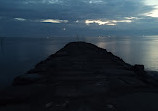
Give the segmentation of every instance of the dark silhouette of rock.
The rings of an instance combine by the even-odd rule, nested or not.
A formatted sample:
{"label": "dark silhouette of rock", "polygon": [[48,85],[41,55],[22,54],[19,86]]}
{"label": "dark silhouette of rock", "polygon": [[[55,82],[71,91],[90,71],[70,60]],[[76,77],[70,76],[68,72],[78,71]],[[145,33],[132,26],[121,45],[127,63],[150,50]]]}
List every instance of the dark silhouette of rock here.
{"label": "dark silhouette of rock", "polygon": [[[21,110],[25,109],[24,111],[34,110],[43,111],[57,111],[61,110],[68,111],[88,111],[86,110],[95,111],[101,111],[105,110],[110,111],[124,111],[120,105],[119,107],[119,103],[115,102],[115,97],[120,97],[131,94],[139,92],[146,92],[155,93],[158,91],[157,86],[152,84],[157,82],[152,77],[148,78],[148,74],[144,69],[144,65],[131,65],[126,63],[120,58],[107,51],[92,44],[83,42],[73,42],[68,44],[63,48],[58,51],[54,54],[50,55],[47,59],[37,64],[34,68],[30,70],[25,74],[21,76],[16,77],[11,88],[8,88],[0,93],[0,101],[6,101],[4,102],[0,102],[1,105],[5,105],[9,106],[5,108],[4,107],[0,108],[3,111],[9,108],[16,110],[17,107]],[[17,103],[12,106],[13,102]],[[146,100],[142,100],[142,105],[144,101]],[[27,110],[29,106],[30,110]]]}
{"label": "dark silhouette of rock", "polygon": [[135,72],[140,71],[144,71],[144,65],[139,65],[137,64],[133,66],[133,69]]}
{"label": "dark silhouette of rock", "polygon": [[38,74],[34,73],[32,74],[24,74],[16,77],[13,82],[13,85],[26,85],[34,83],[42,79],[43,81],[44,77]]}

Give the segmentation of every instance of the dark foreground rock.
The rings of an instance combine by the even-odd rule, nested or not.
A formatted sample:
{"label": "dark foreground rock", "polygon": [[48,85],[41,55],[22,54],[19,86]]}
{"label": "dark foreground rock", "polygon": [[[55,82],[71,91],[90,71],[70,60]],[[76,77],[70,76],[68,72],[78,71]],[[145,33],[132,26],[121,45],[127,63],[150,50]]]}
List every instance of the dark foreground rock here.
{"label": "dark foreground rock", "polygon": [[[126,63],[123,60],[109,52],[92,44],[83,42],[73,42],[68,44],[63,48],[54,54],[50,56],[45,60],[37,64],[34,69],[29,70],[26,74],[19,76],[14,79],[13,86],[4,90],[0,94],[0,110],[3,111],[14,111],[12,110],[21,111],[19,110],[26,111],[77,111],[128,111],[126,110],[135,111],[147,111],[151,109],[154,111],[158,110],[157,104],[158,102],[158,98],[157,79],[153,79],[153,76],[149,76],[149,73],[146,72],[143,65],[135,65],[133,66]],[[143,107],[141,107],[145,104],[149,104]]]}

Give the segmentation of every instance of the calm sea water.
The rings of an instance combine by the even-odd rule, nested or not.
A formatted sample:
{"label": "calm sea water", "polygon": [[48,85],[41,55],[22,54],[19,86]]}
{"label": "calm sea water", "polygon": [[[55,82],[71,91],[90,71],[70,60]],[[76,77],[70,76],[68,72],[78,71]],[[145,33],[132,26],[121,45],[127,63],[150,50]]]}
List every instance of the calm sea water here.
{"label": "calm sea water", "polygon": [[50,55],[54,53],[61,48],[66,44],[69,42],[76,41],[82,41],[89,42],[95,44],[100,47],[105,48],[109,51],[110,51],[114,54],[120,57],[126,62],[132,64],[144,64],[147,71],[148,70],[153,70],[158,71],[158,36],[152,36],[134,37],[130,37],[127,36],[123,37],[70,37],[46,38],[0,38],[0,87],[3,87],[11,84],[12,81],[15,76],[23,74],[28,70],[34,67],[34,65],[48,57]]}

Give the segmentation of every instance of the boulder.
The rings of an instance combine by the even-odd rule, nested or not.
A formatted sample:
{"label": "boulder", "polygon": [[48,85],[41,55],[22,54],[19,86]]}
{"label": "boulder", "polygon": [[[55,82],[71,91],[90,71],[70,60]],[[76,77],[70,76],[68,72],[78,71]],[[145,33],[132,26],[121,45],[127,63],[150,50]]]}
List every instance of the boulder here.
{"label": "boulder", "polygon": [[144,71],[144,65],[135,64],[133,67],[133,70],[136,72],[140,71]]}

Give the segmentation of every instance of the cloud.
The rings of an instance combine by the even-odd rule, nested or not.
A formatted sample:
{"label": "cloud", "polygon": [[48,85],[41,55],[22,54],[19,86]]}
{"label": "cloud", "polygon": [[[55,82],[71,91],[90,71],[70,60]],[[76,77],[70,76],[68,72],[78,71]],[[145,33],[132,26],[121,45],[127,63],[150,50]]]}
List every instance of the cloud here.
{"label": "cloud", "polygon": [[156,0],[145,0],[144,2],[147,6],[151,6],[153,9],[152,10],[148,12],[143,14],[145,16],[151,17],[156,18],[154,17],[158,18],[158,1]]}
{"label": "cloud", "polygon": [[26,21],[26,19],[22,18],[14,18],[15,20],[20,21]]}
{"label": "cloud", "polygon": [[94,23],[98,24],[99,25],[116,25],[116,24],[109,21],[96,20],[85,20],[85,24],[88,25]]}
{"label": "cloud", "polygon": [[23,1],[24,4],[60,4],[64,2],[61,0],[37,0],[39,1],[31,0],[26,0],[28,1]]}
{"label": "cloud", "polygon": [[[33,32],[39,32],[47,33],[40,29],[46,28],[49,26],[51,30],[50,32],[52,33],[52,26],[53,28],[54,34],[58,32],[61,34],[60,29],[63,31],[64,27],[66,29],[63,34],[68,33],[72,33],[76,32],[81,31],[87,34],[89,32],[104,33],[105,29],[114,30],[110,32],[114,32],[117,30],[124,30],[129,29],[129,30],[149,28],[150,29],[157,28],[156,23],[157,25],[157,20],[155,19],[157,16],[157,11],[156,2],[151,4],[143,2],[146,0],[90,0],[13,0],[0,0],[0,16],[4,18],[0,20],[1,24],[0,28],[11,27],[7,24],[19,24],[13,26],[18,27],[23,27],[28,26],[29,30],[37,30]],[[5,19],[6,24],[2,23]],[[57,27],[58,31],[54,29]],[[153,0],[147,0],[150,2]],[[49,24],[43,24],[45,23],[51,23]],[[38,26],[40,28],[34,28]]]}
{"label": "cloud", "polygon": [[96,4],[107,3],[105,1],[101,0],[89,0],[89,3],[92,4]]}
{"label": "cloud", "polygon": [[64,20],[52,19],[44,19],[46,20],[42,20],[39,22],[48,23],[67,23],[68,21],[69,20]]}
{"label": "cloud", "polygon": [[85,24],[87,25],[95,23],[99,25],[117,25],[117,23],[131,23],[132,21],[132,20],[128,18],[129,19],[121,20],[85,20]]}
{"label": "cloud", "polygon": [[137,19],[141,19],[137,17],[124,17],[125,19],[130,20]]}
{"label": "cloud", "polygon": [[21,18],[38,19],[44,18],[63,19],[70,20],[68,21],[74,20],[93,19],[108,18],[112,19],[116,19],[118,17],[132,16],[136,16],[140,14],[146,13],[150,11],[151,11],[151,6],[144,6],[140,1],[124,0],[115,0],[117,1],[109,0],[80,0],[76,1],[72,0],[26,0],[13,0],[15,1],[10,0],[6,0],[4,1],[0,1],[0,13],[5,16],[9,16],[12,17],[12,16]]}
{"label": "cloud", "polygon": [[158,18],[158,6],[154,6],[154,9],[152,11],[142,14],[145,16],[154,17]]}

